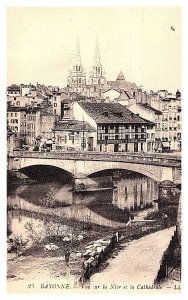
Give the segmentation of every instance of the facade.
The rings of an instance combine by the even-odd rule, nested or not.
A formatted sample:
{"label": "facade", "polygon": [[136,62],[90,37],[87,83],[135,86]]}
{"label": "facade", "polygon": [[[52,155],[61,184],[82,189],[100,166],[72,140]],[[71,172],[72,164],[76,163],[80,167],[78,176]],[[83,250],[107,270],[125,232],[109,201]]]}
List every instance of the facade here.
{"label": "facade", "polygon": [[161,124],[162,118],[162,112],[150,106],[149,104],[145,103],[135,103],[133,104],[128,106],[129,110],[136,114],[139,114],[139,116],[155,124],[155,126],[148,127],[146,140],[147,146],[147,152],[152,152],[156,150],[160,147],[161,149],[160,133]]}
{"label": "facade", "polygon": [[96,129],[97,138],[96,147],[95,147],[97,151],[114,152],[135,152],[146,151],[147,146],[146,141],[148,127],[153,127],[155,124],[136,115],[122,105],[115,103],[92,103],[80,102],[78,103],[74,103],[74,117],[77,119],[83,118],[87,122]]}
{"label": "facade", "polygon": [[180,150],[181,148],[181,116],[180,99],[177,99],[175,95],[167,95],[166,97],[162,99],[162,111],[163,115],[162,122],[162,132],[161,137],[163,145],[164,144],[172,150]]}
{"label": "facade", "polygon": [[66,93],[57,92],[53,92],[53,96],[50,103],[51,103],[52,107],[53,114],[56,115],[61,116],[61,103],[63,96]]}
{"label": "facade", "polygon": [[46,112],[39,110],[41,109],[34,108],[32,109],[28,109],[26,113],[26,126],[27,124],[26,130],[26,134],[27,144],[31,146],[34,146],[39,143],[36,141],[41,140],[43,142],[49,139],[52,139],[53,135],[53,130],[55,121],[55,117],[53,114]]}
{"label": "facade", "polygon": [[31,94],[27,94],[29,95],[21,96],[7,96],[7,101],[9,106],[18,107],[24,107],[33,106],[37,107],[41,106],[44,102],[44,100],[43,99],[38,97]]}
{"label": "facade", "polygon": [[26,113],[24,109],[13,108],[9,108],[7,111],[7,125],[8,129],[12,132],[15,140],[15,143],[16,147],[22,147],[24,143],[25,145],[26,143]]}
{"label": "facade", "polygon": [[156,131],[156,138],[159,143],[161,143],[162,146],[174,151],[180,151],[181,149],[181,129],[182,131],[181,124],[182,120],[181,111],[181,94],[178,90],[176,94],[176,95],[169,94],[166,90],[160,90],[162,91],[158,91],[158,94],[154,96],[156,97],[151,98],[151,106],[155,108],[157,107],[161,110],[162,114],[162,116],[155,122],[157,122]]}
{"label": "facade", "polygon": [[86,122],[84,121],[72,120],[70,120],[65,122],[59,121],[59,122],[55,124],[54,130],[55,148],[56,150],[69,151],[73,150],[80,151],[94,151],[94,144],[96,144],[95,138],[97,134],[94,134],[96,131],[93,127]]}
{"label": "facade", "polygon": [[36,141],[36,137],[40,135],[40,110],[38,109],[29,109],[26,114],[26,134],[27,144],[31,146],[34,146]]}

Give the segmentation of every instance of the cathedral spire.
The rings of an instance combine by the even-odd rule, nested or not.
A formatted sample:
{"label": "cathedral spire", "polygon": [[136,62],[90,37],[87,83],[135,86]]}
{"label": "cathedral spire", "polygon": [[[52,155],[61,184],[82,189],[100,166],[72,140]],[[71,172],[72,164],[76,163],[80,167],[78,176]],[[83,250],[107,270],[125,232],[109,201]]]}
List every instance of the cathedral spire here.
{"label": "cathedral spire", "polygon": [[75,64],[77,65],[81,65],[81,61],[80,48],[79,36],[77,32],[76,44],[75,59]]}
{"label": "cathedral spire", "polygon": [[104,70],[103,69],[100,59],[100,53],[99,48],[98,35],[96,38],[96,45],[95,50],[94,61],[93,65],[91,69],[89,80],[89,84],[101,84],[105,83],[106,79],[106,74]]}
{"label": "cathedral spire", "polygon": [[94,64],[96,65],[100,65],[101,64],[100,59],[100,54],[99,47],[98,36],[97,34],[96,41],[96,46],[95,51]]}
{"label": "cathedral spire", "polygon": [[69,70],[67,78],[67,83],[68,87],[72,89],[72,91],[80,92],[82,90],[86,83],[86,76],[85,71],[81,63],[81,59],[80,48],[79,37],[77,32],[75,55],[73,59],[73,61],[72,68]]}

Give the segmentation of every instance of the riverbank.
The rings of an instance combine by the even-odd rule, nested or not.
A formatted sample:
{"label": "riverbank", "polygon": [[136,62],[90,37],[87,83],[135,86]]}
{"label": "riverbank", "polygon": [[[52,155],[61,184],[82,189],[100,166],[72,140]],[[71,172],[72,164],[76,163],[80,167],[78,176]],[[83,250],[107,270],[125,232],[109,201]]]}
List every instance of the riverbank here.
{"label": "riverbank", "polygon": [[[79,278],[81,277],[83,270],[83,263],[85,259],[82,255],[95,240],[104,239],[102,238],[109,239],[117,232],[111,228],[94,225],[90,230],[80,231],[79,226],[78,222],[74,223],[74,235],[83,235],[83,240],[72,243],[70,250],[70,258],[68,266],[65,262],[64,251],[65,245],[62,241],[62,237],[57,238],[56,240],[50,239],[51,240],[43,239],[40,243],[36,243],[30,248],[23,252],[22,256],[15,258],[12,254],[8,254],[8,289],[13,290],[19,286],[27,290],[27,286],[29,283],[38,284],[37,276],[41,276],[42,282],[60,282],[69,283],[72,287],[77,286]],[[125,227],[120,230],[121,241],[115,250],[109,257],[114,257],[119,255],[124,247],[122,243],[129,243],[134,240],[146,235],[152,232],[152,230],[157,231],[161,229],[161,227],[146,228],[142,225],[135,224],[130,226]],[[44,246],[52,240],[59,249],[52,251],[46,251]],[[109,264],[105,260],[101,265],[99,269],[102,270]]]}

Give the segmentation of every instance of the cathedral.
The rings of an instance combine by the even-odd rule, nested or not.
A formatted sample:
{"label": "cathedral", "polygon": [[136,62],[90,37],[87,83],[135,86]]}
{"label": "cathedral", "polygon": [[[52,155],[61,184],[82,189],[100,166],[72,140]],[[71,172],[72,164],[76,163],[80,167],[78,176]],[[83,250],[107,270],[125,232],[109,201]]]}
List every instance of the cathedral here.
{"label": "cathedral", "polygon": [[88,86],[91,85],[97,85],[104,84],[106,81],[106,74],[104,70],[103,69],[100,59],[100,53],[98,39],[96,39],[96,46],[93,64],[91,68],[91,70],[87,85],[86,80],[86,73],[81,62],[81,58],[80,49],[79,39],[77,37],[75,55],[74,57],[72,66],[68,73],[67,80],[67,87],[68,87],[70,91],[85,95],[88,94],[87,87]]}
{"label": "cathedral", "polygon": [[82,64],[81,60],[80,45],[78,37],[77,36],[75,54],[71,68],[68,72],[67,81],[67,87],[66,89],[70,92],[74,92],[82,96],[90,98],[90,97],[101,98],[104,92],[110,89],[123,89],[127,91],[130,91],[133,95],[135,90],[139,89],[138,88],[135,83],[133,83],[126,81],[124,76],[121,71],[115,81],[106,81],[106,73],[101,63],[99,46],[98,37],[96,40],[96,44],[94,58],[89,75],[88,82],[86,80],[86,72]]}

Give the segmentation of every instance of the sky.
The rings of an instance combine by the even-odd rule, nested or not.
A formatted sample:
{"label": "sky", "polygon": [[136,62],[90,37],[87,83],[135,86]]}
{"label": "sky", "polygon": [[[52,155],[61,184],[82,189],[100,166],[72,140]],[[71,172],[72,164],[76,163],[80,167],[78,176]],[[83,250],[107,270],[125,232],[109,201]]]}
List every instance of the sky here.
{"label": "sky", "polygon": [[122,71],[127,81],[135,82],[139,86],[141,85],[147,91],[151,90],[166,89],[170,92],[174,93],[177,89],[181,89],[181,10],[177,7],[148,7],[140,8],[132,7],[79,8],[29,7],[25,8],[19,7],[15,8],[11,7],[7,9],[7,74],[8,72],[7,84],[18,83],[41,83],[63,87],[67,85],[67,73],[72,63],[75,50],[76,38],[77,34],[79,35],[82,64],[86,70],[87,78],[94,59],[95,44],[97,35],[99,40],[101,63],[106,72],[107,80],[116,80],[119,72]]}

